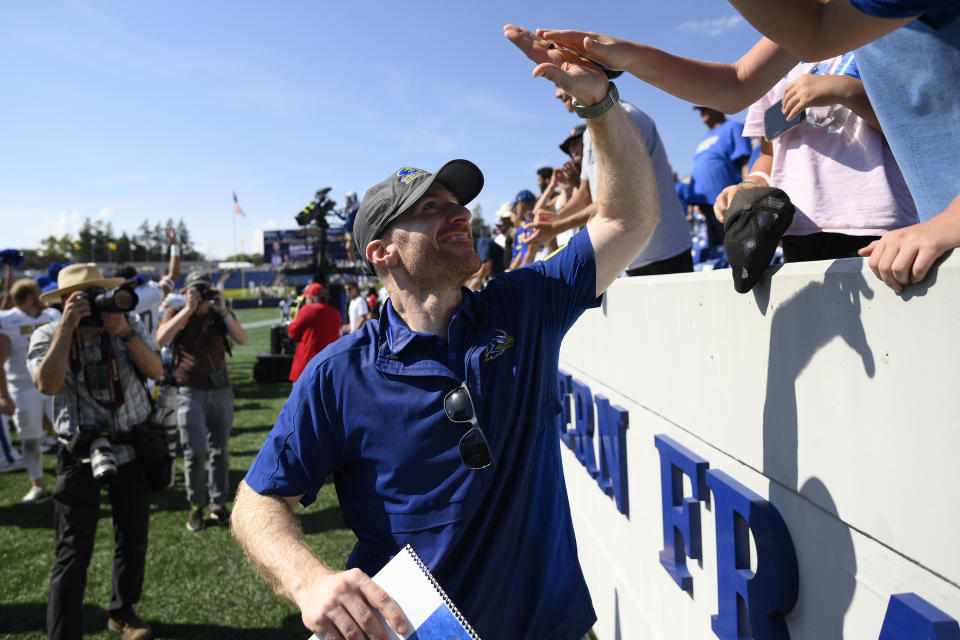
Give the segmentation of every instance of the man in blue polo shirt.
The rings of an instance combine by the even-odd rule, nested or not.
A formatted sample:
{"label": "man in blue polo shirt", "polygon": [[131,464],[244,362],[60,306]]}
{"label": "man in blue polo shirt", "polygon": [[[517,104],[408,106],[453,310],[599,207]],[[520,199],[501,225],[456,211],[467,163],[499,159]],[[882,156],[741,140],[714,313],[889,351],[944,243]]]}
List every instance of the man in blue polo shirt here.
{"label": "man in blue polo shirt", "polygon": [[[402,636],[410,631],[392,599],[369,578],[406,544],[411,544],[482,638],[580,640],[596,619],[579,563],[562,472],[555,418],[561,409],[556,369],[561,338],[584,310],[592,307],[648,240],[658,222],[657,188],[643,139],[618,105],[616,89],[596,67],[520,28],[508,24],[504,34],[537,64],[534,75],[546,77],[573,95],[595,141],[605,171],[598,180],[598,212],[583,231],[549,259],[495,278],[482,292],[471,292],[460,285],[480,264],[471,237],[469,203],[482,189],[483,175],[468,160],[451,160],[434,174],[406,166],[366,192],[355,225],[357,247],[391,294],[383,315],[323,350],[305,369],[239,491],[232,519],[234,534],[252,562],[277,592],[300,608],[305,625],[324,638],[387,637],[371,610],[376,610]],[[326,476],[332,473],[345,521],[359,538],[343,573],[331,569],[306,545],[293,513],[295,505],[312,503]]]}

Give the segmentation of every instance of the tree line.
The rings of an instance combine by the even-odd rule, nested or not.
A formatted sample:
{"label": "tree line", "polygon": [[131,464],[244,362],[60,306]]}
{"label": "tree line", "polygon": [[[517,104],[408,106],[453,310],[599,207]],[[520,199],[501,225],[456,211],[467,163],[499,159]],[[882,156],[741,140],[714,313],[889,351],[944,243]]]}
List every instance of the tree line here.
{"label": "tree line", "polygon": [[45,269],[51,262],[88,262],[111,263],[148,262],[164,262],[169,259],[169,245],[165,230],[171,226],[176,232],[182,260],[187,261],[204,260],[204,255],[196,250],[191,240],[188,228],[181,218],[175,225],[173,219],[168,219],[165,224],[144,220],[132,235],[126,232],[116,235],[112,223],[87,218],[76,235],[65,234],[59,237],[51,235],[41,240],[39,250],[24,250],[25,260],[22,268]]}

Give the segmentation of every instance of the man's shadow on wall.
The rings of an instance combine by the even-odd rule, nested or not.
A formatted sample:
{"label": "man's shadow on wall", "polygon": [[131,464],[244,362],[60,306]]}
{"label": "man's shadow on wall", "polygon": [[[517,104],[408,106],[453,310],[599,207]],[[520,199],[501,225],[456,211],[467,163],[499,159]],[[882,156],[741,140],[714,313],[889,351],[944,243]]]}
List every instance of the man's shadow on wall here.
{"label": "man's shadow on wall", "polygon": [[[793,640],[840,640],[843,636],[843,621],[855,591],[857,566],[850,530],[839,520],[838,509],[826,485],[816,477],[809,477],[800,488],[798,474],[798,444],[799,432],[796,381],[823,346],[839,337],[860,357],[863,375],[872,378],[875,373],[875,361],[864,330],[861,315],[861,298],[872,299],[874,294],[862,274],[839,268],[836,262],[826,270],[823,282],[811,282],[775,310],[771,321],[766,390],[763,418],[763,472],[770,480],[769,498],[781,511],[791,530],[800,570],[800,588],[796,606],[786,618]],[[838,380],[861,374],[858,367],[834,373]],[[770,280],[762,282],[768,297]],[[836,385],[837,392],[842,393],[843,385]],[[757,292],[758,298],[765,294],[762,288]],[[760,310],[767,311],[765,301]],[[801,495],[799,503],[795,491]]]}

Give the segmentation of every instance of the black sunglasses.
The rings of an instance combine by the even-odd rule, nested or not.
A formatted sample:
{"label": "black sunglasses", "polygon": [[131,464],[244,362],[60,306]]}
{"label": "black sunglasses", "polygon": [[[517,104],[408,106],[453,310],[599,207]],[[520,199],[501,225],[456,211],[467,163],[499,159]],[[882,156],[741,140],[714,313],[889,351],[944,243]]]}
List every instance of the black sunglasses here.
{"label": "black sunglasses", "polygon": [[450,391],[444,398],[444,409],[448,418],[455,423],[469,422],[472,426],[461,439],[459,445],[461,459],[468,468],[476,470],[487,468],[494,464],[490,447],[483,431],[476,419],[476,415],[469,390],[464,382],[460,387]]}

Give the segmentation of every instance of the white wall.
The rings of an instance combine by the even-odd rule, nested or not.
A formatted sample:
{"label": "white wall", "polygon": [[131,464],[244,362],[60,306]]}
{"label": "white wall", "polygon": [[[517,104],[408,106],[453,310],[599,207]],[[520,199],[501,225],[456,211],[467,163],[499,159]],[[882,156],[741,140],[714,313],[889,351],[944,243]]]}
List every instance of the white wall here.
{"label": "white wall", "polygon": [[788,265],[774,270],[747,295],[734,293],[730,271],[622,279],[608,291],[602,308],[587,312],[568,335],[561,352],[561,369],[629,411],[628,446],[629,517],[620,514],[565,446],[564,464],[581,559],[599,617],[595,630],[601,638],[713,639],[709,616],[717,613],[716,547],[710,502],[702,511],[703,562],[686,561],[694,577],[693,597],[679,589],[659,563],[662,535],[659,460],[653,435],[668,435],[777,506],[793,537],[800,570],[800,596],[787,622],[793,640],[877,639],[890,594],[911,591],[960,620],[960,375],[960,255],[950,256],[926,282],[896,296],[858,259]]}

